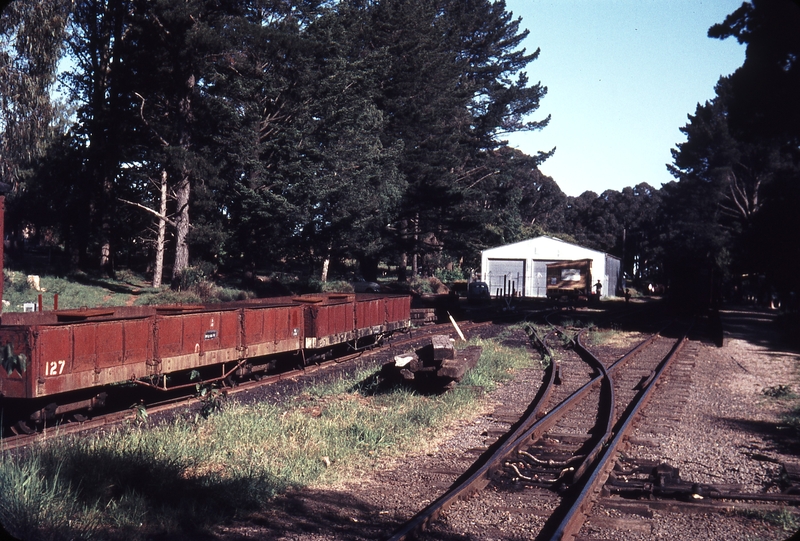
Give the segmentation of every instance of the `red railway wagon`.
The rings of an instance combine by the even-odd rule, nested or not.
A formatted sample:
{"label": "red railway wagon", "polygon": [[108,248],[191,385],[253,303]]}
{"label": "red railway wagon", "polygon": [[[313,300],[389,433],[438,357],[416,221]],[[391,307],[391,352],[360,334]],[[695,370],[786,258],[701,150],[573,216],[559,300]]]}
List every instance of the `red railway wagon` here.
{"label": "red railway wagon", "polygon": [[0,395],[10,398],[36,398],[128,381],[154,380],[166,374],[218,365],[223,376],[246,359],[302,349],[302,308],[290,299],[265,299],[243,307],[236,303],[202,306],[125,307],[33,313],[4,314],[0,328],[0,349],[5,372],[0,371]]}
{"label": "red railway wagon", "polygon": [[312,350],[346,342],[356,342],[362,338],[376,336],[410,326],[410,296],[385,296],[374,294],[340,294],[330,293],[321,295],[308,295],[296,299],[304,303],[305,339],[305,349]]}
{"label": "red railway wagon", "polygon": [[[214,380],[261,369],[252,365],[283,353],[311,351],[351,342],[356,346],[359,338],[382,335],[410,326],[410,298],[406,296],[350,295],[328,295],[263,299],[203,306],[116,307],[80,310],[4,314],[0,328],[0,356],[5,370],[0,370],[0,396],[10,399],[42,399],[76,391],[84,391],[124,382],[135,382],[166,390],[176,388],[167,384],[167,376],[175,373],[218,367]],[[58,400],[58,413],[86,407],[90,401],[65,402],[62,395]]]}

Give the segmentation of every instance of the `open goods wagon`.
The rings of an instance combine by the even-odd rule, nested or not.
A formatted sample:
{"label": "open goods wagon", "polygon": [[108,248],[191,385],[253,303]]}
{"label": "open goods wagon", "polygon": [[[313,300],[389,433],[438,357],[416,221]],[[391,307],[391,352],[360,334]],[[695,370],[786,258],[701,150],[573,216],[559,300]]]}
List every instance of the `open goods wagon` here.
{"label": "open goods wagon", "polygon": [[[343,344],[356,347],[410,326],[410,297],[401,295],[327,295],[275,298],[200,306],[121,307],[3,314],[0,329],[0,356],[4,370],[0,370],[0,395],[4,401],[18,399],[47,405],[48,409],[38,409],[34,419],[98,405],[104,398],[97,392],[113,384],[129,382],[164,390],[195,384],[186,375],[194,372],[206,382],[274,369],[279,359],[291,357],[293,365],[300,366],[323,349]],[[92,395],[78,399],[79,393]]]}
{"label": "open goods wagon", "polygon": [[591,274],[592,260],[588,259],[577,260],[552,263],[546,265],[546,296],[551,299],[587,297],[591,299],[592,278]]}
{"label": "open goods wagon", "polygon": [[[195,385],[197,381],[208,382],[274,370],[287,366],[303,366],[338,344],[355,348],[373,343],[382,336],[410,327],[410,297],[405,295],[349,294],[321,294],[261,299],[206,305],[181,305],[116,307],[3,314],[0,323],[0,408],[27,411],[33,420],[101,405],[110,389],[127,382],[165,391]],[[2,199],[0,195],[0,239],[2,235]]]}

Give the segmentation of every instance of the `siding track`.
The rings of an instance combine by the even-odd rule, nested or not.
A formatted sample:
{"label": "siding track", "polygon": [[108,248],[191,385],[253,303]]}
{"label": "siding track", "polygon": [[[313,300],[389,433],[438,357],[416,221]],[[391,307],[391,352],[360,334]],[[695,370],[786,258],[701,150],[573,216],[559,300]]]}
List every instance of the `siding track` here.
{"label": "siding track", "polygon": [[[647,398],[665,367],[685,338],[673,339],[655,334],[614,362],[599,360],[585,348],[580,335],[575,336],[566,329],[556,328],[541,340],[529,327],[531,340],[544,346],[553,361],[545,374],[542,387],[526,413],[511,432],[501,438],[443,495],[398,529],[389,539],[395,541],[409,539],[434,521],[452,504],[488,487],[490,492],[524,492],[524,509],[547,510],[549,518],[537,527],[532,524],[531,531],[537,539],[566,539],[579,527],[590,508],[591,497],[602,484],[598,479],[603,475],[613,453],[614,441],[621,437],[631,417],[636,414],[635,405]],[[567,347],[558,357],[550,345],[557,337],[561,337],[561,347]]]}

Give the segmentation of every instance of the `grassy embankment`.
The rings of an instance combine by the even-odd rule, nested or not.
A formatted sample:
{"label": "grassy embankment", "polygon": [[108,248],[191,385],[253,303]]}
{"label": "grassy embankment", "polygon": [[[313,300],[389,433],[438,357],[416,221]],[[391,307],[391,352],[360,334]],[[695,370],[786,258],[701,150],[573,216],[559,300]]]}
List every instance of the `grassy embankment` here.
{"label": "grassy embankment", "polygon": [[[145,539],[178,532],[201,535],[220,523],[269,506],[270,499],[292,487],[333,483],[355,469],[376,467],[391,457],[430,445],[450,422],[473,415],[483,395],[512,374],[515,369],[537,363],[530,350],[504,346],[499,339],[480,342],[484,349],[479,366],[453,391],[437,396],[425,396],[400,388],[376,390],[373,371],[310,388],[278,405],[225,403],[206,418],[202,416],[160,424],[149,421],[144,410],[132,410],[132,420],[124,426],[88,436],[56,438],[19,454],[3,453],[0,463],[0,522],[15,535],[26,540],[51,539]],[[101,296],[108,303],[111,292]],[[100,304],[86,301],[77,306]],[[42,287],[54,287],[43,280]]]}
{"label": "grassy embankment", "polygon": [[25,273],[6,269],[4,271],[3,312],[22,312],[24,303],[38,303],[38,296],[42,295],[43,310],[52,310],[57,293],[59,309],[75,309],[86,307],[120,306],[133,304],[138,305],[213,302],[221,302],[247,298],[255,296],[251,291],[219,286],[208,280],[198,278],[181,291],[173,291],[168,288],[154,289],[142,278],[131,273],[119,273],[116,280],[105,277],[77,274],[69,277],[39,276],[39,290],[34,289]]}
{"label": "grassy embankment", "polygon": [[[24,272],[4,269],[3,312],[21,312],[25,303],[38,304],[38,296],[42,295],[43,310],[52,310],[57,293],[59,309],[76,309],[84,307],[94,307],[134,305],[213,303],[246,299],[258,296],[256,291],[231,285],[219,285],[214,279],[190,268],[184,277],[179,292],[168,287],[154,288],[142,277],[127,271],[119,271],[115,280],[101,275],[90,275],[79,273],[66,277],[45,275],[39,276],[39,290],[34,289]],[[263,296],[274,296],[321,292],[353,292],[352,285],[345,281],[329,281],[323,284],[317,280],[302,280],[295,276],[280,275],[265,278],[253,284]],[[437,278],[419,278],[404,286],[409,290],[420,294],[448,292],[446,288]],[[394,284],[398,291],[404,290],[400,285]]]}

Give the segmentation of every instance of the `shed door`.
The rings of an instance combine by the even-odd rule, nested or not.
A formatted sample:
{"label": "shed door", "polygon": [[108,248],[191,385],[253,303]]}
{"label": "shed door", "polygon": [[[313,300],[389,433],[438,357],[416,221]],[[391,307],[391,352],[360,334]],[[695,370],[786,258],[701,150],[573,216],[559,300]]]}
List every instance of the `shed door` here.
{"label": "shed door", "polygon": [[532,293],[534,297],[546,297],[546,289],[547,265],[556,261],[551,261],[535,260],[533,263],[533,289]]}
{"label": "shed door", "polygon": [[489,286],[490,292],[493,296],[498,294],[502,295],[517,292],[518,295],[523,295],[525,291],[525,259],[489,259],[489,272],[486,281]]}

